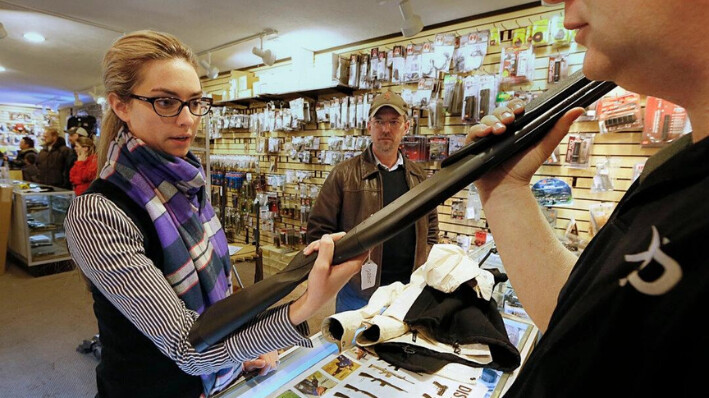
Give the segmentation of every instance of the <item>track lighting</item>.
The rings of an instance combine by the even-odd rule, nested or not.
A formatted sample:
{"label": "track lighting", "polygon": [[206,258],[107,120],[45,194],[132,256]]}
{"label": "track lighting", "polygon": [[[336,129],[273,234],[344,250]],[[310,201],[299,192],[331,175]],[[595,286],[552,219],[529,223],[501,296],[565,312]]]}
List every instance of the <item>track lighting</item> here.
{"label": "track lighting", "polygon": [[[252,53],[262,58],[264,63],[269,66],[274,64],[276,60],[275,54],[270,50],[263,50],[263,41],[264,37],[268,39],[278,37],[278,31],[270,28],[263,29],[263,31],[231,41],[209,49],[204,50],[197,54],[199,56],[206,54],[211,54],[211,52],[219,51],[238,44],[258,38],[261,40],[261,47],[253,47]],[[209,69],[211,61],[203,62],[205,61],[199,61],[200,65],[206,69],[211,74],[216,77],[218,73],[218,69],[215,74],[215,69]]]}
{"label": "track lighting", "polygon": [[274,64],[276,60],[275,54],[270,50],[263,50],[263,36],[260,36],[261,43],[260,47],[252,47],[252,53],[260,57],[263,61],[265,65],[270,66]]}
{"label": "track lighting", "polygon": [[409,1],[410,0],[400,0],[399,3],[399,7],[403,20],[401,27],[401,31],[404,37],[410,37],[415,35],[422,31],[423,27],[424,26],[420,16],[416,14],[414,14],[413,9]]}
{"label": "track lighting", "polygon": [[74,92],[74,106],[78,107],[83,106],[83,103],[79,97],[79,96],[78,92]]}
{"label": "track lighting", "polygon": [[102,91],[100,86],[95,86],[89,91],[88,92],[94,102],[99,105],[102,105],[106,103],[106,99],[104,95],[103,97]]}
{"label": "track lighting", "polygon": [[208,60],[203,59],[199,61],[200,66],[204,68],[207,73],[207,77],[211,78],[209,79],[214,79],[218,77],[219,73],[219,69],[218,68],[211,65],[211,53],[212,52],[208,53]]}

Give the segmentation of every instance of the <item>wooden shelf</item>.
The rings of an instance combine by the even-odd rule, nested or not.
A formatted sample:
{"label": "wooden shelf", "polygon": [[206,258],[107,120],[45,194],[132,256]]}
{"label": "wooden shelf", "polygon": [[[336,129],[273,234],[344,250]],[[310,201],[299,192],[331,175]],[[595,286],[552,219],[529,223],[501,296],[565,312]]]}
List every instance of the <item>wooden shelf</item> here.
{"label": "wooden shelf", "polygon": [[328,95],[337,95],[341,94],[350,95],[356,90],[354,88],[340,84],[321,88],[298,91],[282,93],[269,94],[265,93],[257,96],[215,102],[213,106],[239,106],[247,108],[254,104],[264,104],[271,101],[289,101],[297,98],[304,97],[310,98],[314,100],[321,96]]}

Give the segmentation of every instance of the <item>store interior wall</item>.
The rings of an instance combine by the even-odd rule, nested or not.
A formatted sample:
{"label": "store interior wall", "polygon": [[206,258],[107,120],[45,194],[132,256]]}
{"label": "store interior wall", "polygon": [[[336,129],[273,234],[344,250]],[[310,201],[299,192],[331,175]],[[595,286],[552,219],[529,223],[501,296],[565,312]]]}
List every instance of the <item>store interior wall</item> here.
{"label": "store interior wall", "polygon": [[[575,222],[580,239],[589,240],[591,233],[589,206],[600,203],[617,204],[632,182],[635,167],[656,152],[657,148],[640,147],[641,130],[632,130],[599,134],[598,121],[576,122],[570,131],[593,134],[594,142],[590,162],[591,167],[584,169],[569,167],[565,164],[541,166],[531,183],[546,178],[553,177],[563,180],[572,187],[574,199],[573,203],[555,208],[557,218],[553,225],[558,235],[562,237],[571,223]],[[458,36],[484,29],[510,30],[531,25],[534,21],[563,15],[563,7],[552,8],[539,6],[522,10],[490,16],[426,30],[411,38],[397,37],[377,40],[315,54],[315,63],[321,57],[330,57],[333,52],[344,59],[353,53],[366,54],[372,47],[389,48],[401,44],[431,42],[437,33],[455,32]],[[278,137],[282,144],[297,136],[320,136],[320,150],[327,150],[327,138],[332,136],[367,135],[366,131],[355,131],[332,130],[323,124],[312,123],[304,131],[265,133],[258,137],[244,129],[225,129],[220,132],[222,138],[212,140],[210,150],[211,154],[236,155],[254,155],[258,138],[269,137]],[[581,69],[585,49],[573,42],[568,46],[561,48],[551,45],[535,46],[534,51],[536,57],[534,79],[524,84],[513,85],[511,89],[539,92],[547,89],[547,69],[550,56],[560,53],[568,53],[570,73]],[[277,154],[257,154],[259,161],[259,169],[241,171],[256,171],[267,174],[284,174],[286,170],[305,170],[313,172],[313,176],[303,183],[321,186],[333,166],[312,163],[306,164],[291,160],[282,150]],[[479,221],[452,218],[451,205],[453,201],[467,199],[467,191],[462,191],[438,207],[440,232],[454,238],[457,234],[474,235],[476,230],[489,232],[484,214]],[[591,188],[596,170],[594,166],[601,157],[611,157],[616,167],[613,176],[613,190],[606,192],[592,192]],[[427,128],[426,111],[420,122],[420,134],[428,136],[455,134],[464,134],[469,126],[463,122],[459,116],[447,116],[444,131],[432,131]],[[495,74],[499,72],[501,46],[508,43],[502,42],[495,46],[489,46],[481,69],[486,73]],[[231,75],[225,74],[215,79],[203,79],[204,90],[218,97],[228,91]],[[288,70],[292,66],[287,63],[269,67],[261,67],[248,70],[256,76]],[[276,231],[280,228],[299,228],[304,225],[300,220],[284,218],[275,225]],[[286,184],[285,189],[278,196],[297,197],[299,184]],[[399,92],[404,88],[417,89],[415,85],[390,85],[383,85],[379,91],[391,90]],[[439,162],[424,162],[423,166],[431,174],[440,168]],[[269,231],[262,231],[263,241],[272,243],[275,234]],[[568,143],[568,137],[560,144],[560,153],[565,154]],[[336,95],[329,95],[317,100],[328,99]],[[249,105],[257,108],[262,105]]]}

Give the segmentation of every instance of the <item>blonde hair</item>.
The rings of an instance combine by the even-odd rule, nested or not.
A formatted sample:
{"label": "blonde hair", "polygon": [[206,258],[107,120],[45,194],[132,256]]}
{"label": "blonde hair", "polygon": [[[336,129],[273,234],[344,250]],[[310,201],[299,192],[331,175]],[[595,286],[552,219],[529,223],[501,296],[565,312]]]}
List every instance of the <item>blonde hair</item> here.
{"label": "blonde hair", "polygon": [[57,128],[53,127],[48,127],[44,129],[44,133],[50,133],[55,137],[59,137],[59,131]]}
{"label": "blonde hair", "polygon": [[[182,59],[189,63],[196,69],[198,68],[197,58],[191,49],[174,36],[170,34],[148,30],[142,30],[127,34],[116,40],[104,56],[103,65],[103,80],[106,94],[114,93],[122,101],[129,101],[133,88],[141,83],[143,67],[147,62],[158,60]],[[110,143],[125,124],[109,106],[102,118],[101,133],[97,151],[98,155],[98,170],[102,169],[106,162],[108,150]]]}
{"label": "blonde hair", "polygon": [[82,147],[90,148],[87,155],[89,156],[95,153],[96,151],[95,145],[93,140],[90,138],[81,136],[77,138],[76,143]]}

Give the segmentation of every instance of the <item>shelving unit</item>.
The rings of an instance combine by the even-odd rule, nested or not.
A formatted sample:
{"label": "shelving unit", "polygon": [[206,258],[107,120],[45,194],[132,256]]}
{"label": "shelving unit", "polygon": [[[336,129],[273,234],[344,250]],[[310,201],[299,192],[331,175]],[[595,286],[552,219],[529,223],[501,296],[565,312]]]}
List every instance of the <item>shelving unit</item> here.
{"label": "shelving unit", "polygon": [[248,108],[255,104],[263,104],[272,101],[289,101],[298,98],[308,98],[316,101],[320,96],[333,95],[352,95],[356,89],[342,84],[335,84],[330,86],[290,92],[269,94],[266,93],[251,97],[239,98],[231,100],[218,101],[213,104],[216,106],[227,106]]}

